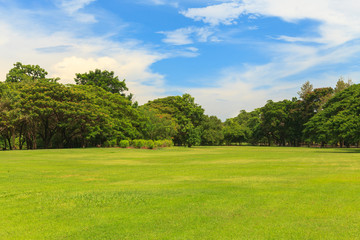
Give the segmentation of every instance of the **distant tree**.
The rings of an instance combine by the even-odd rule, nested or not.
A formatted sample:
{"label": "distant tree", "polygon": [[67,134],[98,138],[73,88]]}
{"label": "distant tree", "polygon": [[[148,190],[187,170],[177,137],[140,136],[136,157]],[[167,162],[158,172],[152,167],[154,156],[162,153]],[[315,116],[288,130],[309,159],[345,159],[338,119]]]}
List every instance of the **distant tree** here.
{"label": "distant tree", "polygon": [[16,148],[15,143],[15,137],[18,126],[18,124],[20,117],[19,110],[16,105],[20,96],[20,92],[19,92],[17,84],[9,83],[0,83],[0,135],[3,140],[4,145],[3,148],[7,150],[7,146],[11,150]]}
{"label": "distant tree", "polygon": [[94,70],[96,71],[89,71],[89,73],[84,73],[82,74],[78,73],[76,74],[76,78],[74,79],[77,85],[88,85],[97,86],[103,88],[105,91],[113,93],[119,93],[122,95],[126,95],[123,93],[129,89],[126,87],[125,80],[120,81],[117,76],[114,76],[114,72],[112,71],[110,72],[106,70],[103,71],[99,69]]}
{"label": "distant tree", "polygon": [[[181,96],[171,96],[169,97],[156,99],[144,105],[150,109],[153,109],[162,114],[168,115],[175,120],[176,124],[176,133],[174,136],[174,143],[180,145],[188,145],[189,139],[195,139],[195,134],[199,133],[198,125],[199,127],[204,117],[204,110],[202,107],[195,103],[194,98],[189,94],[184,94]],[[198,142],[191,140],[191,146]]]}
{"label": "distant tree", "polygon": [[195,127],[190,123],[183,128],[181,130],[185,132],[185,137],[184,141],[187,147],[189,147],[189,148],[193,146],[200,145],[201,143],[201,131],[200,127]]}
{"label": "distant tree", "polygon": [[[45,80],[48,73],[38,65],[23,65],[22,63],[18,62],[14,64],[14,66],[9,72],[6,77],[6,82],[21,82],[32,81],[41,79]],[[46,79],[49,81],[57,81],[58,79],[56,78],[54,79]]]}
{"label": "distant tree", "polygon": [[232,119],[227,119],[224,124],[223,132],[224,136],[225,143],[228,145],[230,145],[234,143],[237,144],[241,144],[241,143],[246,141],[247,139],[247,131],[246,127],[240,124],[239,123],[235,118],[230,118]]}
{"label": "distant tree", "polygon": [[324,105],[323,110],[310,119],[305,125],[306,126],[304,133],[308,142],[313,142],[320,143],[323,145],[327,143],[335,144],[339,144],[341,147],[345,145],[355,144],[358,145],[360,141],[360,124],[359,126],[360,118],[360,84],[355,84],[337,94],[333,97]]}
{"label": "distant tree", "polygon": [[223,142],[224,138],[223,129],[223,124],[220,119],[219,119],[215,116],[210,116],[205,115],[203,120],[200,126],[201,126],[201,144],[204,145],[219,145]]}
{"label": "distant tree", "polygon": [[330,87],[325,87],[327,88],[318,88],[307,94],[305,98],[303,100],[304,107],[305,112],[311,116],[311,117],[316,113],[322,110],[323,105],[330,99],[333,95],[334,90]]}
{"label": "distant tree", "polygon": [[301,89],[298,93],[298,94],[301,99],[305,99],[307,95],[308,94],[312,92],[313,90],[313,85],[308,81],[306,82],[302,85]]}
{"label": "distant tree", "polygon": [[339,80],[338,80],[335,88],[334,91],[335,94],[344,90],[352,85],[353,85],[353,83],[351,79],[348,79],[348,82],[345,82],[343,77],[340,77]]}
{"label": "distant tree", "polygon": [[175,119],[168,114],[164,114],[155,109],[151,109],[146,106],[140,106],[139,110],[142,117],[141,120],[141,126],[140,128],[144,138],[147,139],[156,140],[171,139],[176,133],[176,123]]}

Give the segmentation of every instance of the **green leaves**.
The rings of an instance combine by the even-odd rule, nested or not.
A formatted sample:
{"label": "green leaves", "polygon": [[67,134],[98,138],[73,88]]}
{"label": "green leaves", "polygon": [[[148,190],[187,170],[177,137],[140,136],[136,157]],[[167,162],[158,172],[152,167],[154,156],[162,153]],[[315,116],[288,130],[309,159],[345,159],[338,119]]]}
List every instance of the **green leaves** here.
{"label": "green leaves", "polygon": [[199,144],[198,139],[195,135],[201,136],[200,129],[195,131],[194,129],[201,125],[204,115],[204,109],[200,106],[194,102],[194,98],[189,94],[185,94],[181,96],[172,96],[164,98],[157,99],[148,103],[144,105],[152,111],[155,111],[161,115],[167,117],[171,120],[175,122],[176,126],[176,131],[174,134],[174,140],[175,144],[192,146],[193,145]]}
{"label": "green leaves", "polygon": [[[22,63],[18,62],[14,64],[14,68],[12,68],[9,72],[6,77],[6,82],[29,82],[37,80],[44,79],[48,73],[38,65],[23,65]],[[49,81],[55,81],[58,79],[49,79]]]}
{"label": "green leaves", "polygon": [[306,127],[304,131],[308,141],[313,142],[329,143],[342,146],[345,145],[358,144],[360,140],[360,86],[358,83],[357,85],[353,85],[338,93],[325,104],[322,111],[318,113],[305,124]]}
{"label": "green leaves", "polygon": [[128,89],[125,84],[125,80],[121,81],[119,80],[117,76],[114,76],[114,72],[112,71],[110,72],[106,70],[103,71],[99,69],[94,70],[96,71],[89,71],[89,73],[82,73],[84,74],[77,73],[76,76],[75,80],[76,84],[81,85],[89,85],[101,87],[103,89],[108,92],[115,93],[119,93],[124,95],[124,91],[127,91]]}

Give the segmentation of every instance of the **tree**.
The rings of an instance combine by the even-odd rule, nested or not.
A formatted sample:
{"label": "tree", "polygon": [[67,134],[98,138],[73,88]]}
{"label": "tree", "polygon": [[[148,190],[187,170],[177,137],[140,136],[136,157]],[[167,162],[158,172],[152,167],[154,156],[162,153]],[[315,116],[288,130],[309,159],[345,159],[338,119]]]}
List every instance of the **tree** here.
{"label": "tree", "polygon": [[12,83],[0,83],[0,136],[2,137],[4,144],[4,149],[7,149],[8,145],[10,150],[11,150],[16,148],[15,143],[15,137],[18,126],[19,118],[20,118],[19,111],[16,105],[19,99],[20,95],[17,85]]}
{"label": "tree", "polygon": [[174,143],[178,145],[186,145],[190,135],[195,136],[192,132],[200,125],[203,119],[204,115],[204,110],[202,107],[195,103],[194,98],[189,94],[184,94],[181,96],[171,96],[169,97],[156,99],[144,105],[150,109],[153,109],[162,114],[169,115],[175,121],[176,125],[176,133],[174,136]]}
{"label": "tree", "polygon": [[338,80],[335,88],[334,91],[335,94],[344,90],[352,85],[353,85],[353,83],[351,79],[348,79],[348,82],[345,82],[343,77],[340,77],[339,80]]}
{"label": "tree", "polygon": [[223,135],[224,135],[224,139],[227,145],[231,145],[232,143],[241,144],[241,143],[246,141],[247,139],[247,131],[246,127],[242,125],[237,121],[236,122],[236,118],[230,118],[232,119],[227,119],[224,124]]}
{"label": "tree", "polygon": [[[6,82],[20,82],[33,81],[41,79],[45,79],[48,73],[38,65],[23,65],[22,63],[18,62],[14,64],[14,68],[12,68],[9,72],[6,77]],[[59,79],[49,79],[49,81],[56,81]]]}
{"label": "tree", "polygon": [[302,85],[301,89],[298,93],[298,95],[299,95],[301,99],[305,99],[306,96],[313,91],[313,85],[309,83],[311,82],[308,81],[306,82]]}
{"label": "tree", "polygon": [[200,145],[201,141],[201,136],[200,127],[195,127],[191,124],[193,123],[189,123],[180,130],[184,132],[184,142],[186,145],[189,148],[193,146]]}
{"label": "tree", "polygon": [[201,144],[204,145],[219,145],[223,142],[224,138],[223,129],[223,125],[220,119],[219,119],[215,116],[209,116],[205,115],[203,120],[201,124]]}
{"label": "tree", "polygon": [[304,133],[308,142],[312,142],[321,143],[321,145],[325,145],[327,143],[343,146],[349,146],[352,144],[358,145],[360,141],[360,124],[359,126],[360,118],[360,84],[355,84],[340,92],[333,97],[324,105],[323,110],[310,119],[308,123],[305,124],[306,127]]}
{"label": "tree", "polygon": [[103,71],[99,69],[94,70],[96,71],[89,71],[89,73],[84,73],[82,74],[78,73],[76,74],[76,78],[74,79],[77,85],[88,85],[97,86],[103,88],[105,91],[113,93],[119,93],[122,95],[126,95],[123,93],[129,89],[126,87],[125,80],[121,81],[119,80],[117,76],[114,76],[114,72],[112,71],[110,72],[106,70]]}
{"label": "tree", "polygon": [[150,109],[149,107],[145,106],[141,106],[139,109],[142,117],[141,122],[141,127],[140,127],[142,134],[145,139],[157,140],[170,139],[176,134],[176,124],[175,119],[168,114],[161,114],[158,110],[154,109]]}

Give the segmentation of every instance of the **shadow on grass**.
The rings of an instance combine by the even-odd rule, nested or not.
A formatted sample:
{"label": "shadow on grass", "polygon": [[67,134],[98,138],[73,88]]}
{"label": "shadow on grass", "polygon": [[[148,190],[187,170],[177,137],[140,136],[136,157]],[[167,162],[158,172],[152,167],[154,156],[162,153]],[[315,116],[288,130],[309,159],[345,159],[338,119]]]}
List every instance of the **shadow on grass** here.
{"label": "shadow on grass", "polygon": [[324,153],[360,153],[360,148],[329,148],[331,149],[327,148],[323,148],[321,152]]}

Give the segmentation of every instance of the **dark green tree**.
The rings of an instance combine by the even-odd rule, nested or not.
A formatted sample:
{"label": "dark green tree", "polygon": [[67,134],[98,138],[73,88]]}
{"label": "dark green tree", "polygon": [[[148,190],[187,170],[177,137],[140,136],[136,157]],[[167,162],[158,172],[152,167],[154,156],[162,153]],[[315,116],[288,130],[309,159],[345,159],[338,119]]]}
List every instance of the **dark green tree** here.
{"label": "dark green tree", "polygon": [[48,80],[46,81],[51,81],[53,82],[58,80],[58,78],[48,78],[48,79],[46,77],[48,73],[42,68],[38,65],[23,65],[22,63],[18,62],[14,64],[14,66],[9,72],[6,76],[6,82],[22,82],[33,81],[42,79],[46,79]]}
{"label": "dark green tree", "polygon": [[315,142],[323,146],[328,143],[342,146],[358,145],[360,141],[360,88],[360,84],[355,84],[336,94],[324,105],[323,110],[310,119],[305,125],[306,127],[304,131],[307,141],[311,143]]}
{"label": "dark green tree", "polygon": [[205,115],[201,124],[201,145],[219,145],[223,142],[224,138],[223,129],[223,124],[220,119],[219,119],[215,116],[210,116]]}
{"label": "dark green tree", "polygon": [[163,114],[159,112],[155,109],[151,109],[146,106],[140,106],[139,110],[142,117],[141,122],[141,127],[140,127],[142,134],[145,139],[157,140],[170,139],[176,134],[176,122],[174,118],[167,114]]}
{"label": "dark green tree", "polygon": [[181,96],[172,96],[164,98],[160,98],[149,102],[144,105],[150,109],[153,109],[162,114],[169,115],[176,123],[176,128],[177,132],[174,136],[174,143],[178,145],[187,145],[188,140],[192,135],[191,139],[194,139],[194,131],[198,134],[198,128],[203,120],[204,114],[204,110],[202,107],[195,103],[194,98],[189,94],[185,94]]}
{"label": "dark green tree", "polygon": [[96,71],[89,71],[88,73],[84,73],[82,74],[78,73],[76,74],[76,78],[74,79],[77,85],[88,85],[97,86],[103,88],[105,91],[113,93],[119,93],[123,95],[126,95],[123,93],[129,89],[126,87],[125,80],[119,81],[118,76],[114,76],[114,72],[105,70],[103,71],[99,69],[94,70]]}

